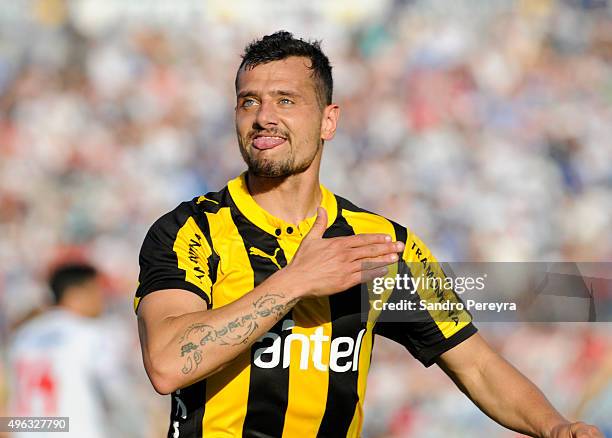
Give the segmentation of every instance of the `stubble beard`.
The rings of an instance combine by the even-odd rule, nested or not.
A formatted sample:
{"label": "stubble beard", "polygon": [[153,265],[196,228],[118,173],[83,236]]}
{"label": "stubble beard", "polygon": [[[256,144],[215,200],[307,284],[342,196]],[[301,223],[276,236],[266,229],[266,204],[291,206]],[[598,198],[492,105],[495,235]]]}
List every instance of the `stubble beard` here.
{"label": "stubble beard", "polygon": [[247,164],[249,173],[259,177],[272,178],[282,178],[301,173],[307,170],[314,160],[322,145],[320,142],[312,155],[298,162],[296,158],[295,150],[291,146],[287,156],[276,159],[272,159],[263,157],[255,157],[250,153],[251,147],[240,141],[240,151],[244,161]]}

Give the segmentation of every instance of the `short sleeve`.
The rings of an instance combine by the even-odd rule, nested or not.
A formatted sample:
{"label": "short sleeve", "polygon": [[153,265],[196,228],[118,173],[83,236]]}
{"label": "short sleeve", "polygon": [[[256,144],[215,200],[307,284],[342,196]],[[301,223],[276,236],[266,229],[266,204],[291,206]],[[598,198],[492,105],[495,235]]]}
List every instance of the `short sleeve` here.
{"label": "short sleeve", "polygon": [[212,248],[209,242],[208,228],[205,216],[191,208],[191,203],[183,203],[173,211],[163,216],[154,223],[147,233],[140,251],[139,262],[140,267],[139,282],[134,303],[134,310],[137,311],[140,300],[146,295],[159,290],[170,289],[180,289],[190,291],[198,295],[207,302],[209,308],[212,303],[212,288],[211,271],[214,265]]}
{"label": "short sleeve", "polygon": [[[440,355],[464,341],[477,332],[477,328],[473,325],[471,315],[465,310],[456,310],[462,306],[454,306],[451,311],[443,310],[430,310],[429,303],[448,301],[452,303],[461,303],[460,298],[454,291],[435,287],[442,284],[446,276],[441,267],[430,251],[417,236],[404,230],[403,236],[398,235],[397,239],[405,242],[406,246],[402,258],[398,264],[398,272],[400,276],[406,274],[418,281],[413,299],[418,303],[416,309],[409,314],[405,321],[378,321],[375,326],[375,332],[380,335],[393,340],[401,344],[418,360],[426,367],[432,366]],[[392,293],[388,300],[393,300],[397,293]],[[427,304],[423,310],[419,306],[421,302]],[[423,280],[435,278],[439,280],[428,282]]]}

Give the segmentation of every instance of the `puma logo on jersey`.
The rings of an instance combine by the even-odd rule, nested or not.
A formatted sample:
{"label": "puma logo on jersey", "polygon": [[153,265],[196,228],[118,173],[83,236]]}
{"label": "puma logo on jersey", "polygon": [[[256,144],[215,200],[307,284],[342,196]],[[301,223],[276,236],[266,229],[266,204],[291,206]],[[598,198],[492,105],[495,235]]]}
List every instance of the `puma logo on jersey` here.
{"label": "puma logo on jersey", "polygon": [[277,254],[280,249],[281,248],[276,248],[276,249],[273,255],[270,255],[266,253],[260,249],[255,247],[250,247],[249,252],[249,254],[269,259],[277,266],[280,271],[281,267],[276,258]]}
{"label": "puma logo on jersey", "polygon": [[219,205],[219,202],[205,197],[206,196],[200,196],[196,202],[196,204],[200,204],[202,202],[206,201],[211,202],[215,204]]}
{"label": "puma logo on jersey", "polygon": [[[272,339],[272,345],[268,347],[256,348],[253,363],[256,367],[268,369],[274,368],[282,364],[282,368],[289,368],[291,359],[291,345],[295,343],[300,345],[300,357],[299,368],[305,370],[311,366],[320,371],[330,370],[337,372],[357,371],[359,363],[359,357],[361,344],[366,328],[360,330],[355,339],[351,337],[338,337],[332,338],[323,334],[323,327],[318,327],[313,334],[309,336],[298,333],[292,333],[286,336],[284,341],[278,333],[268,332],[257,341],[261,342],[265,339]],[[323,363],[323,343],[330,343],[329,364]],[[295,325],[294,320],[284,320],[282,327],[283,331],[292,329]],[[341,364],[338,359],[345,359]],[[312,346],[312,356],[310,353]]]}

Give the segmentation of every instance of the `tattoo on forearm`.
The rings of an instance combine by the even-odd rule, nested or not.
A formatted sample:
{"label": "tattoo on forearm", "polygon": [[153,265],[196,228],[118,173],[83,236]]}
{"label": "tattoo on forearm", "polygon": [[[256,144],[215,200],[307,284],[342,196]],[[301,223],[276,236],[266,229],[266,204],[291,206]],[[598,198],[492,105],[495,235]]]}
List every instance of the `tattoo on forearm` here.
{"label": "tattoo on forearm", "polygon": [[259,326],[257,319],[273,317],[275,321],[280,320],[287,311],[296,304],[297,298],[286,302],[282,302],[285,297],[283,294],[266,294],[255,301],[251,312],[241,316],[220,327],[216,327],[206,324],[193,324],[188,327],[179,341],[180,347],[180,356],[186,358],[182,371],[184,375],[195,371],[202,360],[202,347],[209,343],[215,343],[219,345],[234,346],[249,343],[252,335]]}
{"label": "tattoo on forearm", "polygon": [[188,354],[193,350],[196,350],[198,347],[194,344],[191,342],[189,342],[181,347],[181,356],[185,356],[183,355]]}

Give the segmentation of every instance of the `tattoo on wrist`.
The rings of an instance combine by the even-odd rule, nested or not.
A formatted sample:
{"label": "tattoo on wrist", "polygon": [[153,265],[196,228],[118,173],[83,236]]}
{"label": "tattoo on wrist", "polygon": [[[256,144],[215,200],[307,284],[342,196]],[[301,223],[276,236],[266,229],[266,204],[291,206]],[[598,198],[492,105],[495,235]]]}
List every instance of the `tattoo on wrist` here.
{"label": "tattoo on wrist", "polygon": [[276,321],[280,320],[290,308],[297,304],[298,298],[283,302],[286,296],[279,293],[270,293],[260,297],[252,304],[253,308],[251,312],[238,317],[228,323],[218,327],[207,324],[196,323],[189,326],[179,341],[181,357],[186,357],[181,373],[186,374],[192,373],[197,369],[203,358],[202,347],[210,343],[228,346],[236,346],[242,344],[246,344],[250,341],[253,334],[259,326],[257,320],[271,317]]}

